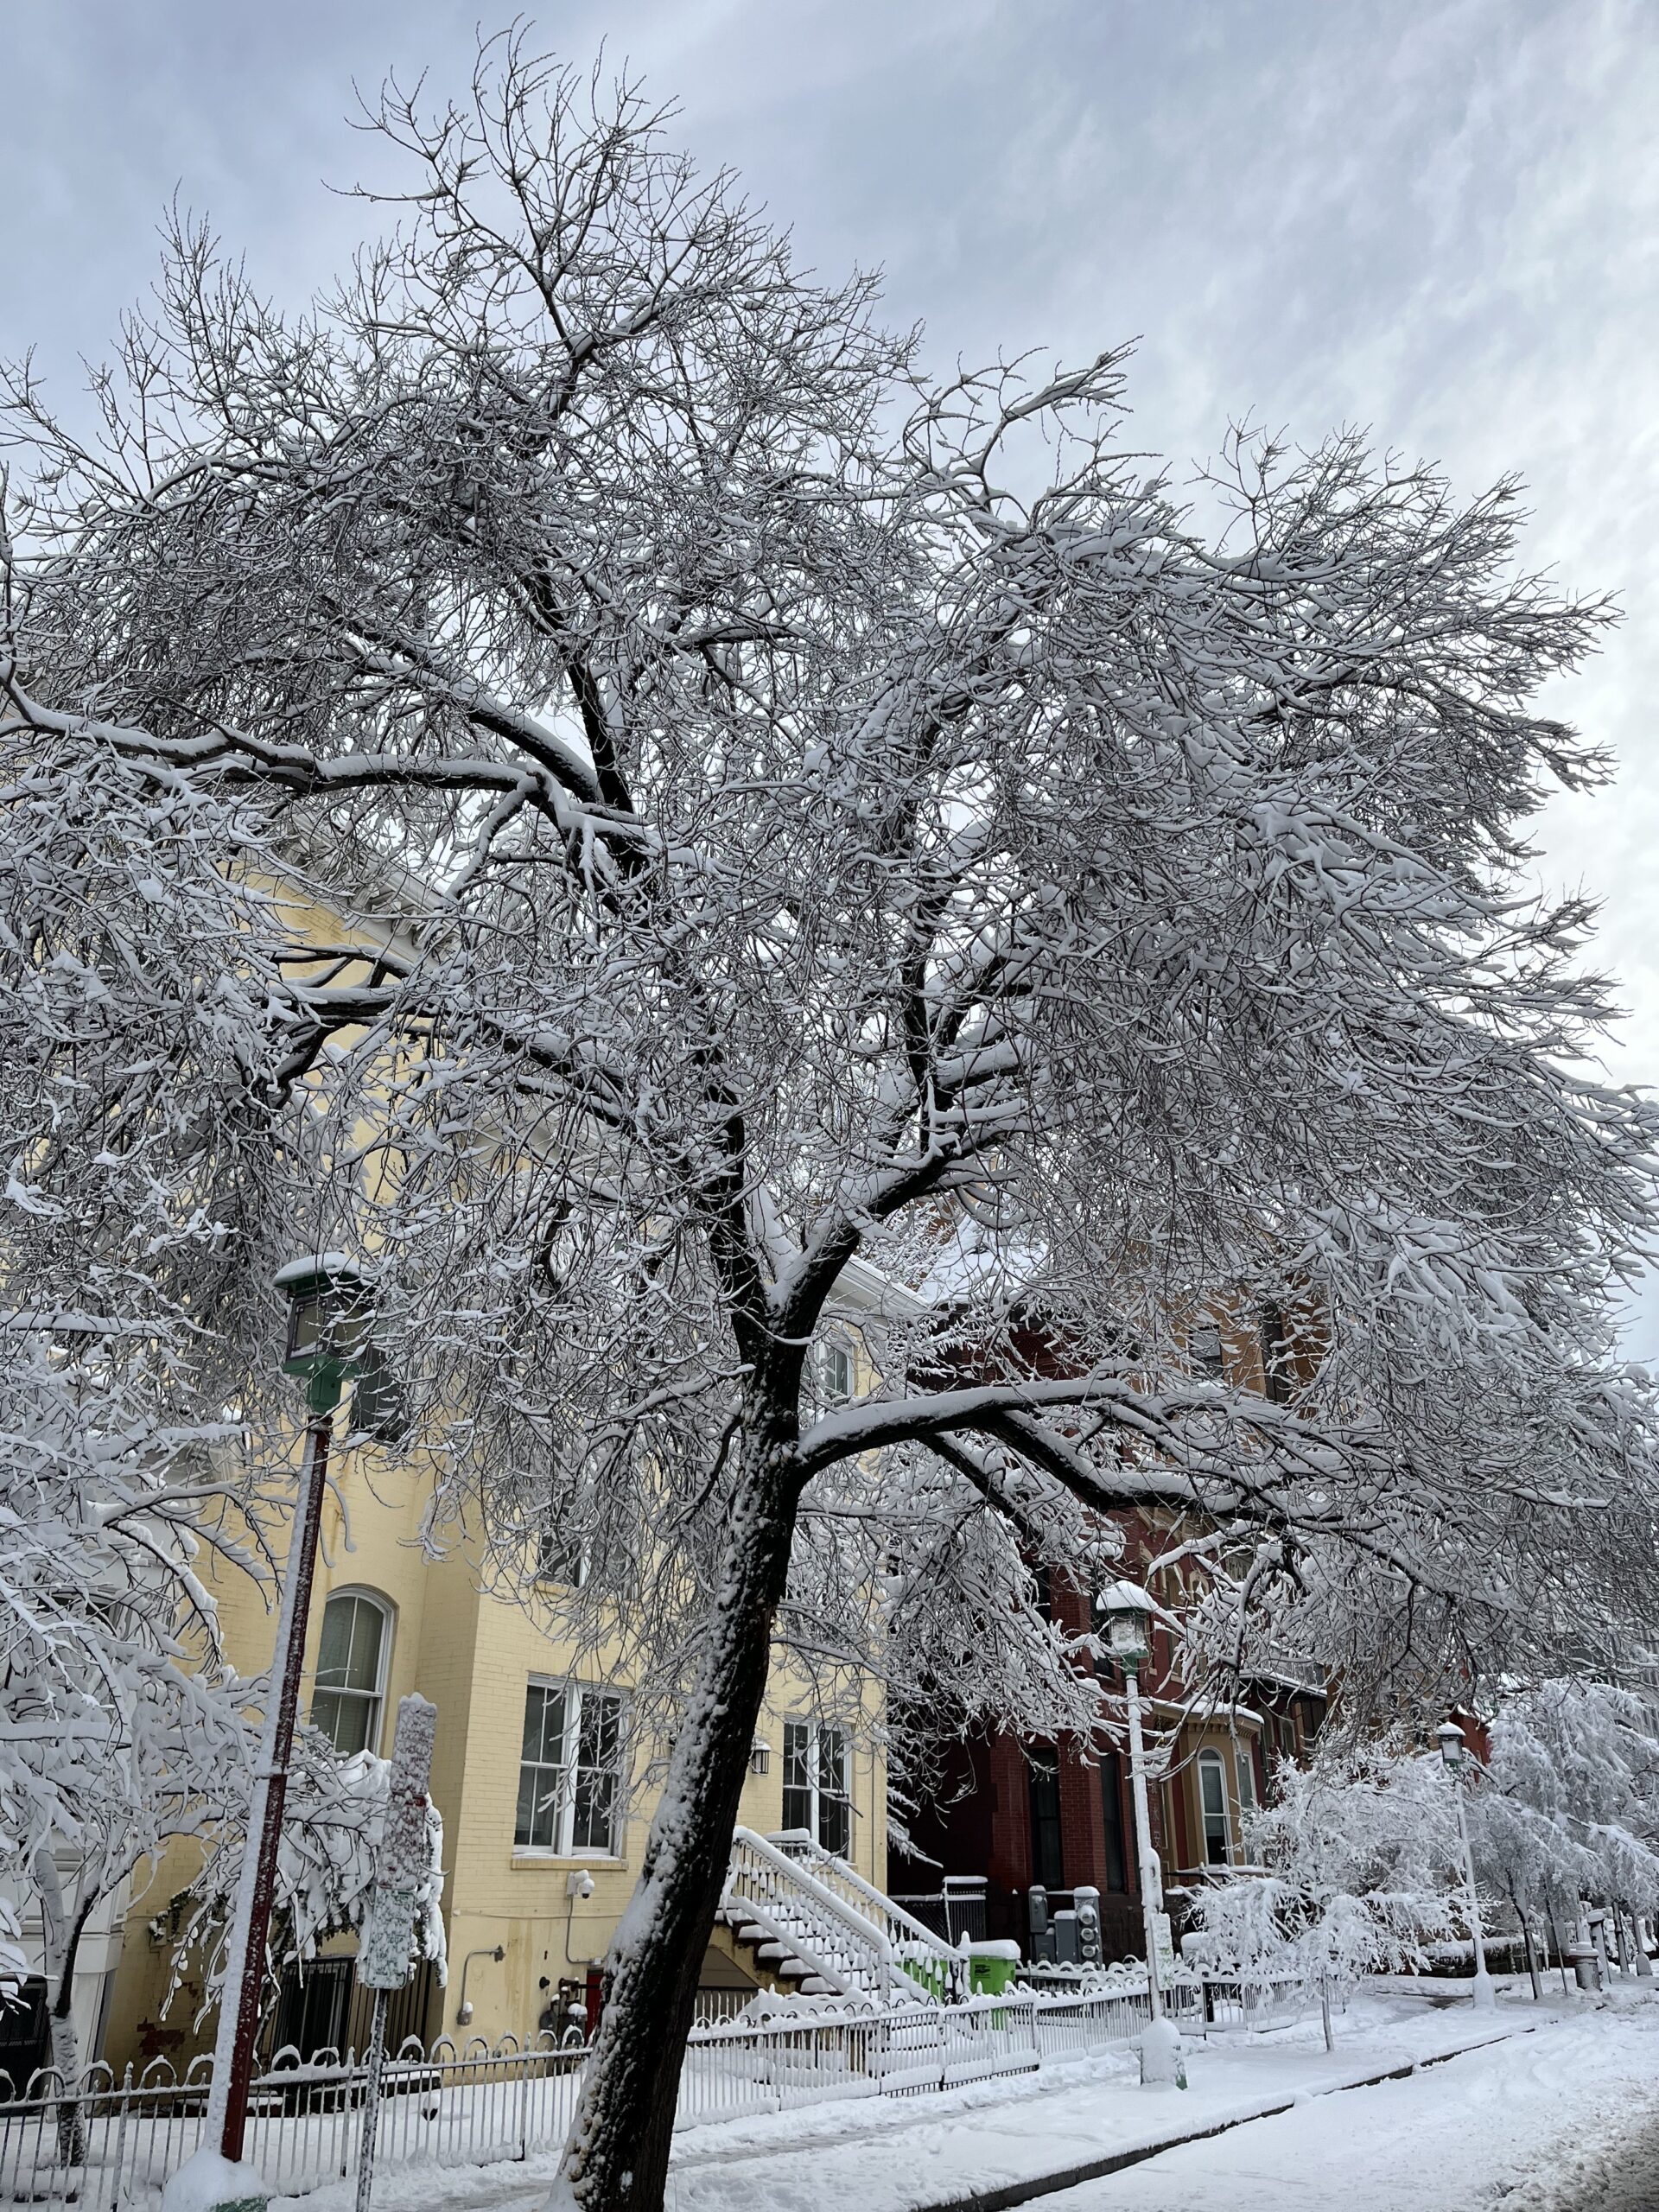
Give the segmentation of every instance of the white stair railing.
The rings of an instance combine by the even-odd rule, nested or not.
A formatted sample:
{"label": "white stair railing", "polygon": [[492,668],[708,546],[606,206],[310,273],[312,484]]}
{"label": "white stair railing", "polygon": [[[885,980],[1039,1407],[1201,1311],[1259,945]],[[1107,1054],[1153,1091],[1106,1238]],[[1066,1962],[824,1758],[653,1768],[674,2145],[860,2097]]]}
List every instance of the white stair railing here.
{"label": "white stair railing", "polygon": [[884,2002],[891,1993],[915,1993],[882,1928],[810,1871],[755,1833],[741,1827],[735,1831],[722,1903],[732,1912],[745,1912],[773,1940],[784,1943],[821,1979],[838,1992]]}
{"label": "white stair railing", "polygon": [[857,1872],[846,1859],[824,1849],[805,1829],[777,1832],[770,1840],[773,1846],[881,1932],[897,1963],[924,1997],[954,2003],[964,2001],[972,1992],[968,1958]]}

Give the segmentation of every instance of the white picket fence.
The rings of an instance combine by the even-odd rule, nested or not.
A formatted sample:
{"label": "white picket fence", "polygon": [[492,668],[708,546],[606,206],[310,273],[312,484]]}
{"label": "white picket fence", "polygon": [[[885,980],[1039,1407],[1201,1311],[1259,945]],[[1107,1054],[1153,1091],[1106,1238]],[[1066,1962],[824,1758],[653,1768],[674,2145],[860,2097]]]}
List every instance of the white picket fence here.
{"label": "white picket fence", "polygon": [[[1109,1987],[1075,1994],[1018,1991],[959,2004],[851,2007],[696,2026],[688,2039],[676,2125],[693,2127],[837,2099],[916,2094],[1124,2047],[1147,2023],[1146,1980],[1113,1975]],[[180,2080],[162,2060],[119,2077],[95,2066],[68,2096],[54,2074],[38,2075],[22,2099],[0,2105],[0,2202],[77,2207],[82,2212],[156,2212],[162,2183],[199,2145],[212,2061],[203,2057]],[[586,2051],[556,2050],[546,2038],[524,2049],[509,2038],[497,2046],[409,2045],[387,2068],[376,2154],[377,2177],[403,2170],[486,2165],[557,2150],[573,2117]],[[279,2194],[299,2196],[356,2172],[366,2069],[351,2053],[336,2063],[327,2056],[307,2064],[278,2063],[253,2085],[246,2156]],[[1170,1991],[1171,2010],[1183,2028],[1203,2030],[1231,2010],[1262,2019],[1263,2009],[1226,1984],[1208,1991],[1193,1977]]]}
{"label": "white picket fence", "polygon": [[[163,2060],[115,2078],[105,2067],[92,2068],[70,2098],[50,2071],[36,2076],[24,2099],[0,2105],[0,2202],[78,2206],[84,2212],[155,2212],[164,2181],[196,2150],[201,2139],[212,2060],[204,2056],[180,2080]],[[574,2109],[585,2051],[518,2047],[511,2039],[492,2049],[478,2042],[461,2051],[444,2041],[425,2053],[411,2045],[386,2066],[377,2139],[376,2175],[416,2167],[467,2167],[518,2159],[563,2141]],[[280,2195],[298,2196],[356,2172],[366,2069],[353,2055],[336,2063],[326,2055],[311,2063],[278,2064],[255,2082],[251,2097],[245,2156]]]}

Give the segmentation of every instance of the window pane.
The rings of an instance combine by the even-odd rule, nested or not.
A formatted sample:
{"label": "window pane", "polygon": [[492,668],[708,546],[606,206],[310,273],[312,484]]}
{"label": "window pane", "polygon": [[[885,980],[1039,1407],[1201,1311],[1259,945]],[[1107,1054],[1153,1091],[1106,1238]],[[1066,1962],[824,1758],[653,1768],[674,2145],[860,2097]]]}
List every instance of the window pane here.
{"label": "window pane", "polygon": [[563,1752],[567,1737],[566,1719],[567,1692],[561,1687],[534,1683],[527,1685],[519,1788],[515,1819],[515,1844],[543,1850],[556,1848],[564,1793]]}
{"label": "window pane", "polygon": [[537,1788],[537,1770],[532,1767],[522,1764],[515,1819],[515,1844],[524,1847],[531,1846],[533,1839],[533,1822]]}
{"label": "window pane", "polygon": [[372,1695],[378,1688],[385,1615],[372,1601],[353,1593],[330,1599],[325,1607],[316,1678],[319,1686],[333,1688],[351,1688]]}
{"label": "window pane", "polygon": [[527,1692],[523,1749],[524,1759],[556,1765],[563,1764],[564,1750],[565,1694],[563,1688],[532,1683]]}
{"label": "window pane", "polygon": [[586,1582],[587,1563],[577,1539],[569,1534],[555,1530],[543,1530],[537,1537],[535,1573],[537,1580],[578,1588]]}
{"label": "window pane", "polygon": [[378,1688],[381,1650],[385,1617],[377,1606],[360,1597],[349,1600],[353,1609],[351,1649],[346,1676],[346,1686],[372,1694]]}
{"label": "window pane", "polygon": [[819,1795],[817,1840],[823,1849],[844,1857],[850,1843],[850,1810],[848,1781],[847,1739],[843,1730],[824,1727],[818,1732],[817,1768]]}
{"label": "window pane", "polygon": [[810,1731],[806,1725],[786,1721],[784,1732],[784,1755],[782,1826],[786,1830],[813,1831],[813,1791],[810,1763]]}
{"label": "window pane", "polygon": [[817,1840],[822,1848],[841,1857],[846,1855],[850,1843],[850,1809],[847,1783],[848,1763],[846,1734],[840,1729],[824,1727],[819,1731],[817,1762],[819,1792]]}
{"label": "window pane", "polygon": [[614,1770],[619,1744],[620,1700],[615,1696],[584,1692],[581,1694],[577,1761],[580,1767]]}
{"label": "window pane", "polygon": [[362,1697],[351,1693],[324,1690],[315,1694],[311,1714],[312,1724],[327,1736],[340,1755],[346,1758],[372,1746],[378,1733],[380,1699]]}
{"label": "window pane", "polygon": [[612,1773],[598,1770],[579,1770],[576,1777],[573,1824],[573,1849],[610,1853],[613,1847],[613,1821],[617,1778]]}
{"label": "window pane", "polygon": [[788,1721],[785,1727],[784,1780],[785,1789],[810,1789],[811,1785],[810,1758],[810,1731],[806,1725]]}
{"label": "window pane", "polygon": [[1105,1842],[1108,1891],[1121,1893],[1127,1890],[1124,1830],[1119,1756],[1114,1752],[1103,1753],[1099,1764]]}
{"label": "window pane", "polygon": [[850,1351],[842,1344],[827,1341],[821,1348],[819,1362],[820,1387],[822,1397],[826,1403],[843,1402],[852,1395],[853,1370]]}
{"label": "window pane", "polygon": [[331,1599],[325,1605],[315,1679],[320,1685],[338,1686],[345,1681],[349,1662],[354,1599]]}
{"label": "window pane", "polygon": [[843,1796],[846,1792],[846,1739],[843,1731],[827,1727],[821,1730],[819,1735],[818,1777],[820,1791]]}
{"label": "window pane", "polygon": [[1033,1880],[1051,1891],[1065,1886],[1058,1770],[1057,1755],[1051,1751],[1035,1751],[1028,1753]]}
{"label": "window pane", "polygon": [[579,1709],[572,1831],[572,1849],[611,1852],[614,1849],[615,1816],[620,1777],[621,1699],[618,1696],[586,1690],[577,1693]]}
{"label": "window pane", "polygon": [[1200,1755],[1198,1768],[1205,1833],[1206,1863],[1212,1865],[1227,1863],[1228,1841],[1224,1775],[1219,1755],[1211,1751]]}

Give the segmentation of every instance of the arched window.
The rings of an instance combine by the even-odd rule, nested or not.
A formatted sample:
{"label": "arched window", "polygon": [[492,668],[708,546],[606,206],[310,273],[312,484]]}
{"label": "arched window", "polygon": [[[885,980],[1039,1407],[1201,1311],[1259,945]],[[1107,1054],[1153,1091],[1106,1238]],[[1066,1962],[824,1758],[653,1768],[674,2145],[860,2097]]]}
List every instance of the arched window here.
{"label": "arched window", "polygon": [[340,1755],[378,1749],[391,1637],[391,1609],[381,1599],[360,1590],[332,1594],[325,1606],[310,1716],[312,1725],[328,1736]]}
{"label": "arched window", "polygon": [[1224,1765],[1220,1755],[1211,1749],[1200,1751],[1198,1763],[1206,1864],[1227,1866],[1230,1860],[1229,1825]]}

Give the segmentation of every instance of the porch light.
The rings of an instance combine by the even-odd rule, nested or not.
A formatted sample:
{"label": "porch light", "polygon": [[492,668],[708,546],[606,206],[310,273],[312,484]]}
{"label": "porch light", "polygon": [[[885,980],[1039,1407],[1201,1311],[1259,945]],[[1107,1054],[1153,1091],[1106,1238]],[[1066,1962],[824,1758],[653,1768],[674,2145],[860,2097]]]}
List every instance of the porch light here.
{"label": "porch light", "polygon": [[1147,1592],[1138,1586],[1122,1580],[1109,1586],[1099,1594],[1099,1608],[1106,1621],[1108,1646],[1113,1656],[1127,1667],[1138,1669],[1146,1661],[1150,1650],[1150,1622],[1154,1605]]}
{"label": "porch light", "polygon": [[1462,1767],[1465,1758],[1465,1741],[1463,1730],[1449,1719],[1439,1726],[1434,1732],[1446,1766],[1455,1773]]}
{"label": "porch light", "polygon": [[753,1776],[763,1776],[769,1771],[772,1747],[767,1740],[758,1735],[753,1739],[749,1758],[749,1770]]}

